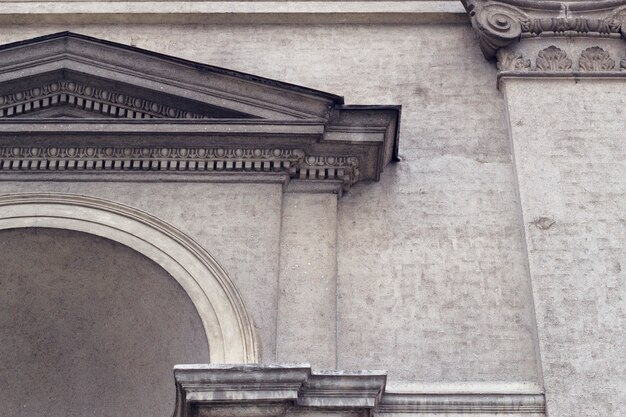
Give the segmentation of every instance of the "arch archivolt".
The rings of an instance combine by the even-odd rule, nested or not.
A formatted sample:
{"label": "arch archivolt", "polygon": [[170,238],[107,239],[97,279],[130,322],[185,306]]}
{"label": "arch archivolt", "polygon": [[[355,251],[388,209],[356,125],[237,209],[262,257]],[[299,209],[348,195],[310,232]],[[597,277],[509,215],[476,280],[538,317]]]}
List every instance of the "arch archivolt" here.
{"label": "arch archivolt", "polygon": [[55,193],[21,193],[17,194],[0,194],[0,230],[30,227],[41,227],[66,229],[88,233],[114,240],[139,252],[158,264],[180,283],[194,304],[202,320],[210,349],[210,362],[215,363],[258,363],[254,328],[239,293],[221,266],[198,244],[189,237],[171,225],[143,211],[111,201],[79,195]]}

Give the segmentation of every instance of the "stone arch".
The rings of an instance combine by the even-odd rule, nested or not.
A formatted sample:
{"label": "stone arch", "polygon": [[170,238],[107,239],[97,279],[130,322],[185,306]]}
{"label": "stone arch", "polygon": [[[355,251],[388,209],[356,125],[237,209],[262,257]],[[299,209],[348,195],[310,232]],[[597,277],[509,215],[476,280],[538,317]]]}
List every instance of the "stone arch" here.
{"label": "stone arch", "polygon": [[117,203],[97,198],[63,193],[21,193],[0,195],[0,230],[30,227],[40,227],[66,229],[97,235],[118,242],[135,250],[155,262],[168,272],[186,291],[198,312],[203,323],[208,343],[211,363],[257,363],[258,357],[254,328],[238,291],[222,267],[195,241],[171,225],[141,210]]}

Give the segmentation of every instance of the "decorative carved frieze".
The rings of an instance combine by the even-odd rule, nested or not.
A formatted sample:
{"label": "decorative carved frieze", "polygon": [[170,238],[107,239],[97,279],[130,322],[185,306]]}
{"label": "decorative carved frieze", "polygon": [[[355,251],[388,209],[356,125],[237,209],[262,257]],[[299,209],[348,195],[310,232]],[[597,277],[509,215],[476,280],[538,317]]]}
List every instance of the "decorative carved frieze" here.
{"label": "decorative carved frieze", "polygon": [[357,157],[305,155],[305,151],[298,149],[196,148],[177,148],[75,147],[0,147],[0,172],[31,172],[91,172],[95,174],[111,172],[154,171],[165,173],[202,173],[207,174],[228,172],[255,173],[286,173],[290,179],[340,182],[345,190],[359,180],[359,161]]}
{"label": "decorative carved frieze", "polygon": [[488,59],[495,58],[498,50],[528,38],[563,38],[567,37],[610,38],[621,39],[625,33],[626,7],[626,0],[571,0],[567,1],[493,0],[462,0],[478,36],[481,49]]}
{"label": "decorative carved frieze", "polygon": [[524,19],[521,23],[522,35],[557,35],[585,36],[597,34],[607,36],[614,35],[620,35],[622,26],[618,19],[611,17],[601,19],[585,18],[580,17],[576,18],[551,17],[549,18],[532,18]]}
{"label": "decorative carved frieze", "polygon": [[[572,60],[564,50],[553,45],[539,51],[534,61],[534,66],[530,59],[526,59],[523,53],[518,51],[513,51],[506,48],[498,50],[497,55],[497,69],[502,73],[517,73],[529,71],[534,72],[545,72],[549,73],[572,72],[576,69],[576,72],[597,73],[617,71],[616,62],[611,56],[609,52],[598,46],[589,47],[581,51],[576,67]],[[621,62],[622,71],[626,63],[626,59]]]}
{"label": "decorative carved frieze", "polygon": [[330,156],[308,155],[302,149],[194,148],[144,148],[48,147],[0,147],[0,180],[3,174],[28,173],[55,173],[59,175],[75,173],[90,173],[95,182],[100,174],[115,173],[125,174],[140,173],[159,173],[164,175],[185,173],[201,175],[210,180],[211,176],[218,176],[226,173],[253,174],[257,176],[282,174],[287,178],[305,183],[309,182],[335,184],[337,189],[345,191],[361,179],[358,157],[348,156]]}

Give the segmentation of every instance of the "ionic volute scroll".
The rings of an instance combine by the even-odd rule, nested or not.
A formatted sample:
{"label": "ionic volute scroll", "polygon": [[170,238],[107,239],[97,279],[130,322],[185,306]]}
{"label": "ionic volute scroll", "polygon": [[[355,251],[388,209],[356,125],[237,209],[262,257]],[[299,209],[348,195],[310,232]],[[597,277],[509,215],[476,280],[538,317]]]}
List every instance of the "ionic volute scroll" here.
{"label": "ionic volute scroll", "polygon": [[509,45],[515,41],[521,38],[523,26],[527,26],[530,21],[529,16],[521,9],[503,3],[495,2],[482,2],[475,0],[463,0],[463,3],[470,16],[472,24],[478,35],[481,49],[487,59],[491,59],[495,58],[497,51]]}
{"label": "ionic volute scroll", "polygon": [[462,0],[477,34],[482,51],[487,59],[495,58],[498,50],[510,46],[519,39],[523,44],[525,39],[551,38],[562,48],[568,48],[564,39],[581,38],[598,39],[600,48],[607,44],[606,40],[626,40],[626,0],[466,0]]}

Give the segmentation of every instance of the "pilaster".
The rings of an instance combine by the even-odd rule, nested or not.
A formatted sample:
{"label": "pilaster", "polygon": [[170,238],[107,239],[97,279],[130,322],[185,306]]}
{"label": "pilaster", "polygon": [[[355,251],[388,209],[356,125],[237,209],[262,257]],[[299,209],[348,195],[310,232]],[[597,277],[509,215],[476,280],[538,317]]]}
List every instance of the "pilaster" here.
{"label": "pilaster", "polygon": [[337,206],[338,194],[330,192],[287,192],[283,197],[279,278],[277,340],[277,362],[288,363],[306,359],[315,369],[334,369],[336,364],[337,306]]}
{"label": "pilaster", "polygon": [[578,415],[601,416],[626,414],[626,395],[623,388],[626,372],[622,353],[626,348],[626,313],[623,306],[626,290],[622,268],[626,255],[624,244],[626,232],[626,144],[624,137],[626,94],[625,26],[626,20],[626,1],[540,1],[518,0],[496,1],[464,0],[484,56],[496,63],[498,70],[498,86],[505,97],[524,231],[537,325],[539,359],[543,374],[548,414],[552,417]]}

